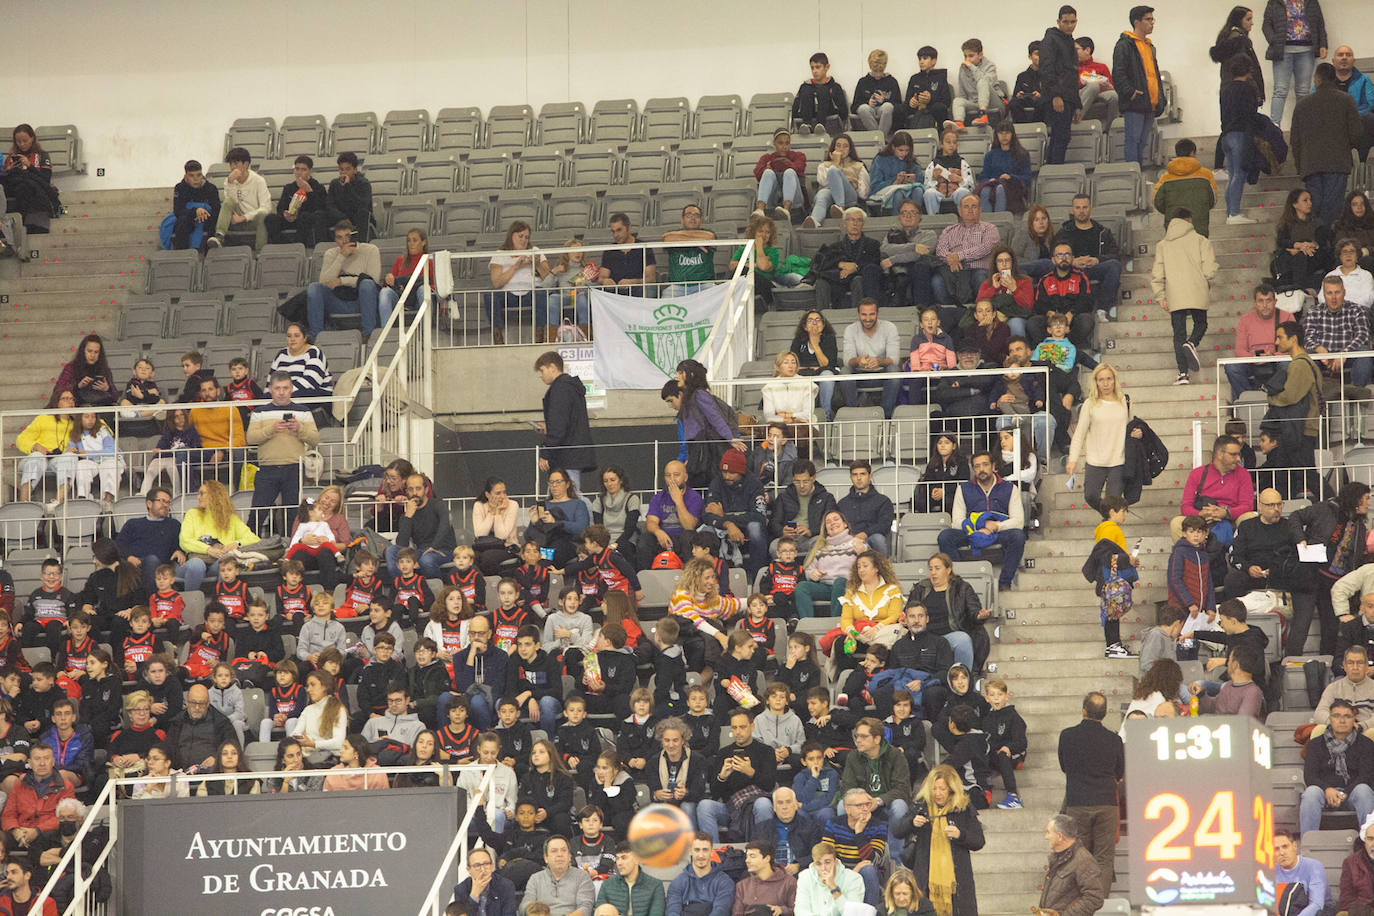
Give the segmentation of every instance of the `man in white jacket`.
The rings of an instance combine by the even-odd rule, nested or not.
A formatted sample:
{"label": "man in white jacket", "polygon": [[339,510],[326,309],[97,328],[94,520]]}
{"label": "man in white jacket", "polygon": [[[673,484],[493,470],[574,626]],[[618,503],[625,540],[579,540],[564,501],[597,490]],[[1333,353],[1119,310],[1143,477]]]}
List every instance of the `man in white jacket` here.
{"label": "man in white jacket", "polygon": [[254,249],[260,252],[267,240],[266,217],[272,210],[271,193],[263,176],[251,170],[251,155],[244,148],[234,148],[225,156],[231,172],[225,182],[220,212],[214,234],[207,242],[207,248],[222,247],[229,229],[241,232],[252,231],[254,235]]}
{"label": "man in white jacket", "polygon": [[[1218,266],[1210,240],[1195,231],[1192,221],[1192,213],[1185,208],[1180,208],[1170,215],[1164,239],[1157,244],[1151,280],[1153,293],[1163,309],[1170,314],[1178,373],[1175,385],[1190,385],[1190,373],[1200,371],[1201,367],[1197,349],[1207,330],[1207,311],[1209,299],[1209,282],[1216,274]],[[1190,317],[1192,322],[1192,334],[1188,334],[1185,328]]]}

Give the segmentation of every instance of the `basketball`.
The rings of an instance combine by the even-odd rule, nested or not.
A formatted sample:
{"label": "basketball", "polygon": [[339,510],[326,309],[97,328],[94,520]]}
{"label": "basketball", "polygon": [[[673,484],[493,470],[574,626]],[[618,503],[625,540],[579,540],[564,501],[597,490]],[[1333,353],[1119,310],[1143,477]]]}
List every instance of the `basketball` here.
{"label": "basketball", "polygon": [[689,853],[694,832],[690,819],[680,808],[663,804],[653,804],[635,814],[628,828],[628,840],[634,852],[646,866],[669,868],[680,865]]}

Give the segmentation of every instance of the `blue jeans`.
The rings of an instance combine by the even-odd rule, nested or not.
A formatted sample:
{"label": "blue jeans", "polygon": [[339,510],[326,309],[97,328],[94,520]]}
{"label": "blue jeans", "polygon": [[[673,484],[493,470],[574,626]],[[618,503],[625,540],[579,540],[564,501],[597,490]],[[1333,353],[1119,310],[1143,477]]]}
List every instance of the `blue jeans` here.
{"label": "blue jeans", "polygon": [[378,326],[379,293],[376,283],[370,279],[365,279],[358,283],[356,301],[340,299],[334,291],[317,282],[310,284],[307,290],[307,321],[313,338],[324,330],[327,316],[360,314],[363,337],[369,336]]}
{"label": "blue jeans", "polygon": [[960,201],[971,193],[970,189],[958,188],[950,196],[943,195],[936,189],[927,189],[924,193],[925,212],[931,215],[938,214],[942,203],[948,200],[953,201],[957,210]]}
{"label": "blue jeans", "polygon": [[1049,164],[1063,164],[1071,137],[1074,110],[1066,101],[1063,112],[1055,112],[1051,100],[1046,100],[1045,115],[1049,130],[1049,139],[1046,151],[1045,162]]}
{"label": "blue jeans", "polygon": [[903,202],[910,200],[915,202],[919,205],[923,199],[924,188],[919,182],[908,187],[895,190],[889,195],[886,202],[888,209],[893,216],[897,214]]}
{"label": "blue jeans", "polygon": [[[539,715],[539,726],[551,741],[555,736],[557,731],[557,720],[562,711],[562,703],[558,698],[551,696],[546,696],[538,699]],[[522,716],[526,715],[527,709],[522,709]]]}
{"label": "blue jeans", "polygon": [[818,225],[822,224],[831,205],[837,205],[842,209],[856,205],[859,201],[857,190],[847,179],[840,169],[832,167],[827,174],[826,186],[818,190],[811,217]]}
{"label": "blue jeans", "polygon": [[[880,384],[882,391],[881,401],[884,412],[886,418],[890,419],[897,403],[901,379],[889,378],[877,383],[870,383],[864,387],[870,388],[875,384]],[[851,407],[858,406],[860,381],[840,381],[839,385],[845,404]],[[848,378],[854,378],[865,374],[856,370]]]}
{"label": "blue jeans", "polygon": [[674,283],[669,286],[667,293],[668,297],[673,298],[689,296],[702,291],[714,285],[706,282],[688,282],[686,283]]}
{"label": "blue jeans", "polygon": [[1344,370],[1347,374],[1349,384],[1361,387],[1368,386],[1374,373],[1374,361],[1370,358],[1346,359]]}
{"label": "blue jeans", "polygon": [[506,308],[523,308],[531,303],[529,296],[533,295],[533,325],[548,325],[548,293],[544,290],[527,291],[522,295],[512,292],[498,290],[482,294],[483,303],[493,328],[504,329],[506,325]]}
{"label": "blue jeans", "polygon": [[[378,296],[378,312],[377,327],[384,327],[400,301],[400,295],[404,290],[404,283],[398,278],[396,287],[386,287],[381,289]],[[406,304],[409,309],[418,309],[420,303],[419,294],[421,287],[417,284]]]}
{"label": "blue jeans", "polygon": [[984,211],[989,212],[1005,211],[1007,207],[1007,198],[1005,186],[1000,184],[984,187],[979,193],[980,201]]}
{"label": "blue jeans", "polygon": [[759,182],[757,200],[763,201],[766,206],[775,205],[779,202],[786,202],[796,205],[804,204],[804,196],[800,179],[796,171],[788,168],[780,173],[770,169],[764,172]]}
{"label": "blue jeans", "polygon": [[1088,277],[1094,292],[1097,309],[1108,309],[1115,307],[1120,289],[1120,282],[1123,266],[1121,260],[1102,260],[1096,265],[1083,271]]}
{"label": "blue jeans", "polygon": [[876,533],[868,535],[867,543],[870,548],[886,556],[888,553],[888,548],[887,539],[885,534]]}
{"label": "blue jeans", "polygon": [[835,373],[832,369],[823,369],[817,376],[809,376],[814,379],[818,387],[818,399],[827,421],[832,420],[833,410],[832,406],[836,382],[834,381]]}
{"label": "blue jeans", "polygon": [[[1327,807],[1324,791],[1322,787],[1313,785],[1304,789],[1300,800],[1299,822],[1300,830],[1304,832],[1319,829],[1322,813]],[[1354,810],[1358,824],[1363,824],[1365,820],[1374,809],[1374,791],[1368,784],[1358,784],[1345,799],[1339,809]]]}
{"label": "blue jeans", "polygon": [[[481,693],[476,693],[469,696],[469,718],[479,731],[487,731],[494,727],[497,719],[494,707],[494,702]],[[447,709],[452,702],[460,693],[452,691],[445,691],[438,696],[436,709],[438,721],[447,721]],[[498,685],[497,690],[502,689]]]}
{"label": "blue jeans", "polygon": [[[1030,415],[1032,436],[1034,444],[1038,451],[1040,460],[1042,464],[1047,461],[1048,449],[1053,440],[1057,429],[1057,422],[1053,415],[1046,410],[1035,413]],[[998,429],[1003,429],[1014,425],[1020,417],[1004,416],[997,422]]]}
{"label": "blue jeans", "polygon": [[769,563],[769,540],[766,527],[763,522],[751,521],[745,527],[745,531],[749,552],[744,564],[746,573],[751,582],[759,570]]}
{"label": "blue jeans", "polygon": [[841,614],[839,601],[845,592],[847,579],[841,577],[828,584],[802,578],[795,587],[794,601],[799,617],[809,618],[814,616],[813,601],[818,600],[825,602],[825,616],[837,617]]}
{"label": "blue jeans", "polygon": [[[1002,547],[1003,555],[999,579],[999,587],[1007,588],[1011,586],[1022,558],[1025,546],[1025,533],[1023,529],[1003,527],[997,532],[996,543]],[[956,559],[960,548],[969,546],[969,537],[962,529],[948,528],[938,533],[937,540],[940,551]]]}
{"label": "blue jeans", "polygon": [[272,513],[269,508],[275,505],[279,496],[283,507],[295,507],[300,501],[300,468],[298,464],[260,466],[255,476],[252,503],[254,510],[251,526],[260,536],[264,534]]}
{"label": "blue jeans", "polygon": [[570,317],[565,314],[565,309],[570,309],[575,325],[590,326],[590,311],[589,296],[586,290],[569,290],[549,293],[547,309],[549,323],[554,325],[561,324],[562,317]]}
{"label": "blue jeans", "polygon": [[[443,563],[447,562],[452,559],[434,551],[426,550],[419,554],[418,566],[424,577],[442,579],[443,575],[441,569]],[[396,544],[386,547],[385,558],[388,568],[393,576],[400,576],[396,563],[396,557],[400,549]]]}
{"label": "blue jeans", "polygon": [[927,262],[918,260],[908,264],[909,290],[911,304],[920,307],[929,306],[936,302],[933,283],[935,274],[933,267]]}
{"label": "blue jeans", "polygon": [[218,577],[218,560],[198,556],[188,557],[186,563],[178,566],[176,575],[184,580],[184,591],[194,591],[199,589],[206,576]]}
{"label": "blue jeans", "polygon": [[[729,813],[726,803],[715,799],[705,799],[697,804],[697,820],[699,829],[711,836],[713,844],[720,844],[720,825],[722,821],[729,824]],[[757,826],[773,819],[772,799],[766,795],[755,799],[752,804],[754,823]]]}
{"label": "blue jeans", "polygon": [[1144,165],[1149,136],[1155,119],[1153,113],[1131,112],[1123,112],[1124,122],[1124,142],[1123,161],[1133,161]]}
{"label": "blue jeans", "polygon": [[1291,86],[1298,100],[1312,92],[1313,73],[1315,68],[1315,49],[1310,46],[1285,46],[1283,57],[1278,61],[1273,62],[1273,78],[1274,82],[1270,118],[1277,125],[1281,126],[1286,102]]}
{"label": "blue jeans", "polygon": [[942,636],[951,647],[956,662],[964,665],[969,671],[973,671],[974,656],[973,645],[971,637],[967,632],[956,630]]}
{"label": "blue jeans", "polygon": [[1019,336],[1025,338],[1027,331],[1027,319],[1018,317],[1007,318],[1008,328],[1012,336]]}
{"label": "blue jeans", "polygon": [[1336,172],[1318,172],[1305,176],[1304,183],[1313,201],[1313,215],[1320,224],[1329,228],[1340,216],[1343,208],[1345,191],[1349,178],[1348,174]]}
{"label": "blue jeans", "polygon": [[1225,157],[1225,162],[1228,173],[1228,181],[1225,191],[1225,202],[1228,217],[1239,215],[1245,182],[1245,154],[1247,143],[1247,134],[1243,131],[1232,131],[1224,134],[1220,138]]}
{"label": "blue jeans", "polygon": [[1246,364],[1230,364],[1225,366],[1225,374],[1230,384],[1232,393],[1232,401],[1237,400],[1243,392],[1251,390],[1258,390],[1259,385],[1252,381],[1251,366]]}

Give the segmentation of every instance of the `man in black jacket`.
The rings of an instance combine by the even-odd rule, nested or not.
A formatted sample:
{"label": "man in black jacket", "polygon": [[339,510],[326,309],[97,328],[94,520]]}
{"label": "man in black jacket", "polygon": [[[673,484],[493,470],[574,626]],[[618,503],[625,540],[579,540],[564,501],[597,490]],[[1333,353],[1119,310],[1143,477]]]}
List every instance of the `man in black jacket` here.
{"label": "man in black jacket", "polygon": [[937,68],[938,52],[933,46],[923,46],[918,51],[918,71],[909,79],[905,94],[905,126],[910,129],[940,128],[950,117],[952,101],[952,89],[948,81],[946,68]]}
{"label": "man in black jacket", "polygon": [[769,541],[766,529],[767,500],[762,481],[758,477],[747,474],[747,462],[743,452],[730,448],[722,456],[719,473],[708,488],[701,523],[719,529],[728,543],[749,547],[744,564],[749,581],[769,560]]}
{"label": "man in black jacket", "polygon": [[813,78],[801,84],[795,96],[792,111],[792,128],[798,135],[826,132],[833,136],[840,134],[847,128],[849,104],[846,93],[840,85],[828,75],[829,67],[828,56],[821,51],[811,55],[809,62]]}
{"label": "man in black jacket", "polygon": [[202,227],[200,242],[202,246],[206,238],[213,234],[220,210],[220,196],[218,188],[204,177],[201,162],[190,160],[184,164],[184,179],[174,187],[173,211],[175,219],[171,242],[172,250],[184,250],[190,247],[190,239],[197,226]]}
{"label": "man in black jacket", "polygon": [[[952,644],[943,637],[929,632],[927,628],[929,620],[927,609],[919,604],[908,604],[905,613],[905,622],[908,632],[893,643],[885,666],[889,669],[908,668],[927,674],[927,678],[913,680],[902,686],[912,694],[927,718],[943,707],[948,692],[940,678],[955,662]],[[884,687],[874,695],[874,702],[880,714],[885,717],[890,714],[893,689]]]}
{"label": "man in black jacket", "polygon": [[1061,226],[1058,239],[1069,243],[1073,251],[1073,266],[1086,274],[1094,287],[1098,321],[1108,320],[1104,312],[1115,307],[1123,267],[1118,244],[1110,230],[1092,218],[1091,198],[1085,193],[1074,196],[1072,204],[1072,217]]}
{"label": "man in black jacket", "polygon": [[815,538],[823,534],[823,522],[825,514],[836,508],[836,501],[825,487],[816,482],[816,467],[810,460],[802,459],[793,463],[793,481],[776,500],[768,532],[774,540],[786,536],[796,539],[798,556],[806,556]]}
{"label": "man in black jacket", "polygon": [[167,729],[167,744],[171,750],[173,767],[179,769],[198,766],[207,772],[216,764],[220,747],[224,742],[240,743],[234,727],[225,715],[210,705],[209,690],[203,685],[193,685],[188,692],[185,709],[174,717]]}
{"label": "man in black jacket", "polygon": [[1093,347],[1092,337],[1097,319],[1094,312],[1093,286],[1085,272],[1074,266],[1074,251],[1070,240],[1061,238],[1055,242],[1052,254],[1052,270],[1041,277],[1035,286],[1035,300],[1032,314],[1027,320],[1027,332],[1032,340],[1043,340],[1047,335],[1048,313],[1053,311],[1070,315],[1070,340],[1081,350]]}
{"label": "man in black jacket", "polygon": [[[720,823],[722,819],[733,820],[736,813],[727,805],[736,794],[749,787],[775,785],[776,757],[773,748],[753,739],[753,720],[745,710],[739,708],[730,717],[730,728],[733,742],[720,750],[707,769],[707,780],[711,796],[700,803],[697,810],[699,828],[712,837],[713,844],[720,844]],[[765,794],[753,798],[751,805],[752,820],[755,832],[767,831],[773,815],[771,799]]]}
{"label": "man in black jacket", "polygon": [[[1272,587],[1292,592],[1295,606],[1295,618],[1304,617],[1310,620],[1315,610],[1314,583],[1308,579],[1304,566],[1297,561],[1297,537],[1283,518],[1283,497],[1276,489],[1263,489],[1258,496],[1258,516],[1245,519],[1237,528],[1230,555],[1231,568],[1225,577],[1225,592],[1228,598],[1240,598],[1254,590]],[[1302,646],[1293,644],[1291,632],[1287,655],[1303,655]]]}
{"label": "man in black jacket", "polygon": [[1081,117],[1081,101],[1078,88],[1077,51],[1072,36],[1077,24],[1077,12],[1071,5],[1060,6],[1056,25],[1046,30],[1039,49],[1040,67],[1043,96],[1048,103],[1044,111],[1049,127],[1050,137],[1045,160],[1047,164],[1060,164],[1064,162],[1069,143],[1072,123]]}
{"label": "man in black jacket", "polygon": [[293,179],[283,187],[275,212],[265,217],[269,241],[275,244],[302,242],[309,253],[318,241],[327,240],[326,226],[327,190],[313,176],[313,160],[308,155],[296,156],[293,168]]}
{"label": "man in black jacket", "polygon": [[1374,808],[1374,742],[1356,729],[1356,710],[1348,700],[1336,699],[1331,703],[1328,727],[1325,733],[1308,741],[1304,769],[1304,790],[1300,800],[1299,825],[1302,832],[1319,829],[1323,810],[1354,810],[1358,823],[1363,824]]}
{"label": "man in black jacket", "polygon": [[1132,7],[1128,14],[1132,29],[1122,33],[1113,51],[1112,82],[1118,94],[1120,107],[1125,123],[1125,143],[1123,160],[1145,164],[1145,154],[1155,118],[1163,113],[1166,100],[1155,47],[1148,37],[1152,33],[1155,23],[1154,8],[1142,5]]}
{"label": "man in black jacket", "polygon": [[327,216],[329,224],[333,225],[346,219],[356,228],[355,242],[369,242],[373,236],[373,207],[371,186],[364,174],[359,171],[359,159],[356,153],[345,151],[337,156],[339,176],[331,182],[327,194]]}
{"label": "man in black jacket", "polygon": [[1336,84],[1336,71],[1331,64],[1324,62],[1315,67],[1315,90],[1298,101],[1294,109],[1291,136],[1292,153],[1297,170],[1312,198],[1313,216],[1321,225],[1330,228],[1342,212],[1345,190],[1352,168],[1351,150],[1363,145],[1364,130],[1354,99]]}
{"label": "man in black jacket", "polygon": [[774,846],[774,862],[789,874],[794,876],[812,864],[812,848],[820,842],[824,825],[818,823],[801,808],[794,790],[785,786],[773,790],[773,820],[777,833],[776,837],[763,840]]}
{"label": "man in black jacket", "polygon": [[838,508],[844,516],[856,538],[865,541],[867,547],[885,555],[888,554],[888,540],[893,524],[895,511],[891,500],[872,486],[871,463],[865,459],[857,459],[850,462],[851,491],[839,501]]}
{"label": "man in black jacket", "polygon": [[817,307],[826,308],[847,293],[852,293],[856,307],[860,298],[877,300],[881,293],[882,283],[882,254],[879,240],[864,235],[865,213],[860,207],[850,207],[843,212],[844,233],[838,241],[824,244],[814,257],[812,266],[817,294]]}
{"label": "man in black jacket", "polygon": [[1098,864],[1103,882],[1103,895],[1108,894],[1114,881],[1114,860],[1119,827],[1118,784],[1124,777],[1124,746],[1120,737],[1103,725],[1108,703],[1101,692],[1091,692],[1084,697],[1082,722],[1061,731],[1058,743],[1059,764],[1066,777],[1065,813],[1074,818],[1081,840]]}
{"label": "man in black jacket", "polygon": [[493,855],[486,847],[476,847],[469,853],[467,870],[469,877],[454,887],[454,900],[468,905],[469,912],[486,914],[486,916],[515,916],[520,899],[514,883],[494,871],[495,863]]}
{"label": "man in black jacket", "polygon": [[385,559],[393,577],[401,576],[396,559],[399,549],[412,546],[419,555],[420,572],[427,578],[444,578],[440,567],[451,559],[456,543],[456,538],[451,521],[442,503],[427,496],[426,491],[428,484],[423,475],[416,473],[407,478],[406,487],[407,499],[403,516],[399,524],[395,542],[385,550]]}
{"label": "man in black jacket", "polygon": [[535,364],[535,371],[548,389],[542,398],[544,421],[538,425],[538,431],[545,436],[541,443],[540,469],[546,473],[552,468],[561,468],[581,493],[581,471],[596,469],[596,459],[591,436],[585,396],[585,386],[580,378],[566,374],[562,357],[555,351],[548,351],[539,356]]}

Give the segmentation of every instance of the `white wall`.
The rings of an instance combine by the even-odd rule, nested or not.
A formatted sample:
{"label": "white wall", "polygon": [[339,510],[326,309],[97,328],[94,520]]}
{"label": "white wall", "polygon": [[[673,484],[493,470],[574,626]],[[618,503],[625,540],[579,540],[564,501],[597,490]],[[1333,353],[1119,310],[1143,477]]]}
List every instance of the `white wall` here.
{"label": "white wall", "polygon": [[[225,130],[234,117],[376,111],[381,118],[388,109],[528,103],[616,98],[738,93],[792,90],[807,76],[806,59],[817,48],[829,53],[836,77],[849,89],[864,71],[867,51],[880,46],[890,54],[889,68],[903,85],[915,66],[915,48],[933,43],[951,68],[958,64],[960,42],[977,33],[1009,85],[1025,64],[1024,46],[1053,23],[1057,1],[983,0],[917,5],[901,0],[742,2],[735,0],[408,0],[401,2],[235,0],[227,4],[152,0],[130,3],[66,0],[59,17],[9,16],[0,32],[0,123],[76,124],[85,142],[89,175],[63,181],[64,187],[161,187],[177,181],[185,158],[219,159]],[[1206,53],[1231,3],[1158,0],[1156,40],[1163,65],[1179,82],[1185,132],[1202,136],[1216,132],[1218,71]],[[1374,53],[1358,36],[1374,34],[1374,4],[1361,0],[1325,0],[1332,43],[1350,42],[1359,56]],[[1078,34],[1093,37],[1107,63],[1131,3],[1084,0]]]}

